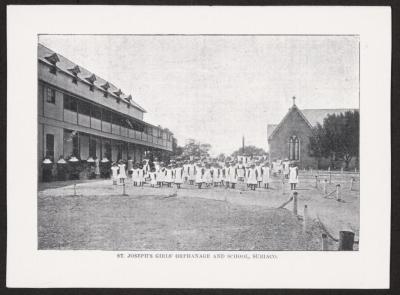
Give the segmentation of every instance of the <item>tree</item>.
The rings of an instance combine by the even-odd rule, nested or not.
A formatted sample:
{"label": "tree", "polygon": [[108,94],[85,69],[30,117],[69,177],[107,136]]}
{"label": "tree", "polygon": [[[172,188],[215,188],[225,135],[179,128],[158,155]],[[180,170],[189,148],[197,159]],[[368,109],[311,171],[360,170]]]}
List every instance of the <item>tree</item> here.
{"label": "tree", "polygon": [[359,157],[359,112],[357,111],[353,112],[349,111],[345,113],[328,115],[324,120],[323,126],[318,124],[313,130],[313,135],[310,139],[310,155],[318,158],[319,159],[323,157],[328,158],[333,162],[333,160],[338,159],[345,162],[345,167],[348,168],[349,164],[353,157]]}
{"label": "tree", "polygon": [[264,149],[256,147],[252,145],[250,145],[244,147],[244,152],[242,147],[232,153],[231,156],[234,158],[241,155],[245,155],[253,157],[254,156],[262,156],[267,154],[267,153]]}
{"label": "tree", "polygon": [[224,153],[220,153],[217,158],[218,161],[225,162],[226,157]]}
{"label": "tree", "polygon": [[209,157],[209,152],[211,148],[211,145],[207,143],[202,143],[193,139],[188,139],[187,142],[183,148],[182,156],[186,158],[192,157],[196,158],[200,158]]}

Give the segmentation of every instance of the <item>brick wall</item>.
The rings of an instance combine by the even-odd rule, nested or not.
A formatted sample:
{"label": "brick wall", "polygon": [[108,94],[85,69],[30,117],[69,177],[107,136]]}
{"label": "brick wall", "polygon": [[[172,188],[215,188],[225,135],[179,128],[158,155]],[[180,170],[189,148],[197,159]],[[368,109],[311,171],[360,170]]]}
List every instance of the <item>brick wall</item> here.
{"label": "brick wall", "polygon": [[299,138],[300,148],[299,164],[300,168],[307,168],[309,167],[316,168],[317,164],[317,160],[309,156],[308,152],[309,138],[312,134],[312,132],[308,124],[304,120],[297,110],[296,108],[290,110],[290,113],[286,117],[281,125],[274,135],[272,140],[268,140],[269,146],[270,158],[271,160],[278,159],[282,159],[289,158],[289,138],[292,136],[296,136]]}

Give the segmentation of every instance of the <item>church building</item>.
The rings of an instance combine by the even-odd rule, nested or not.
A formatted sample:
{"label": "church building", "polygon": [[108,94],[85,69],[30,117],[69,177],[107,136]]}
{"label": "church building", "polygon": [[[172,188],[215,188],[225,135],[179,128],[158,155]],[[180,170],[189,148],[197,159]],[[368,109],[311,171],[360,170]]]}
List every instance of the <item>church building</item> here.
{"label": "church building", "polygon": [[354,111],[354,109],[304,109],[300,110],[295,103],[295,97],[293,97],[293,104],[287,113],[280,122],[279,124],[268,124],[267,128],[267,132],[269,151],[269,157],[271,161],[288,159],[297,163],[301,169],[304,168],[318,168],[318,162],[316,158],[309,155],[309,146],[310,138],[312,135],[312,128],[318,124],[319,122],[322,126],[324,118],[331,114],[337,114],[344,113],[348,111]]}

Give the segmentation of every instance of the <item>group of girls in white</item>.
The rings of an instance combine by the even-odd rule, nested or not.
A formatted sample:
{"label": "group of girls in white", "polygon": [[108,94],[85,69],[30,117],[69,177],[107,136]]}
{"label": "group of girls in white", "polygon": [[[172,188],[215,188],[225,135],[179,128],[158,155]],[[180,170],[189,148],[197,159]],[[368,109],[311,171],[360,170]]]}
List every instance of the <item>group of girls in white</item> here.
{"label": "group of girls in white", "polygon": [[[129,169],[126,169],[126,165],[121,160],[111,166],[112,174],[113,184],[124,183],[128,179],[132,182],[133,186],[143,187],[144,183],[149,183],[151,187],[172,187],[174,184],[179,190],[183,183],[196,186],[198,189],[222,186],[226,188],[230,188],[235,189],[237,183],[245,183],[249,189],[254,190],[258,187],[259,188],[269,189],[271,181],[271,169],[268,162],[255,162],[245,165],[241,163],[233,162],[215,162],[209,163],[198,161],[192,161],[176,162],[166,165],[163,162],[159,163],[155,162],[152,168],[147,164],[133,164],[128,164]],[[296,189],[296,185],[298,182],[298,167],[289,163],[288,170],[288,178],[292,190]]]}

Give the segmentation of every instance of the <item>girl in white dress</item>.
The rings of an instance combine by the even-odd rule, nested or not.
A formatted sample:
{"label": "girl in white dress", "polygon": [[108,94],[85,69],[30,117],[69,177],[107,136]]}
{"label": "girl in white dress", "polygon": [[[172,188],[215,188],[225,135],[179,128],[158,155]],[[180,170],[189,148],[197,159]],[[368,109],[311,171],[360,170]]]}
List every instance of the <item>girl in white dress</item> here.
{"label": "girl in white dress", "polygon": [[254,189],[255,191],[257,184],[257,179],[258,175],[257,171],[255,167],[255,164],[251,164],[251,166],[249,170],[248,168],[247,175],[247,183],[253,191]]}
{"label": "girl in white dress", "polygon": [[286,159],[283,163],[283,168],[284,178],[287,179],[289,178],[289,171],[290,163],[288,159]]}
{"label": "girl in white dress", "polygon": [[212,168],[212,175],[213,183],[214,187],[218,186],[220,183],[220,167],[219,169],[218,164],[214,164]]}
{"label": "girl in white dress", "polygon": [[264,185],[264,188],[269,189],[270,177],[270,168],[268,163],[264,163],[266,164],[262,167],[262,181]]}
{"label": "girl in white dress", "polygon": [[180,187],[184,180],[183,168],[181,164],[180,166],[179,163],[174,169],[174,174],[173,172],[174,177],[174,181],[177,186],[178,189],[180,189]]}
{"label": "girl in white dress", "polygon": [[212,183],[212,176],[210,166],[209,164],[206,164],[205,169],[204,167],[203,181],[206,185],[208,188]]}
{"label": "girl in white dress", "polygon": [[229,168],[228,172],[229,178],[229,183],[231,184],[231,188],[233,188],[234,189],[237,182],[237,169],[234,165],[233,162],[232,164]]}
{"label": "girl in white dress", "polygon": [[295,190],[298,183],[298,168],[295,164],[291,164],[289,170],[289,182],[291,186],[291,190]]}
{"label": "girl in white dress", "polygon": [[159,187],[162,187],[164,185],[165,175],[165,168],[163,163],[161,163],[159,169],[157,173],[157,183]]}
{"label": "girl in white dress", "polygon": [[112,173],[112,175],[113,185],[117,185],[118,176],[118,172],[119,168],[117,164],[114,162],[112,165],[111,169]]}
{"label": "girl in white dress", "polygon": [[188,161],[185,161],[185,162],[182,167],[183,173],[183,181],[186,183],[188,180],[189,175],[188,171],[189,165]]}
{"label": "girl in white dress", "polygon": [[138,177],[137,179],[139,187],[140,185],[142,188],[145,181],[145,170],[142,164],[140,164],[138,170]]}
{"label": "girl in white dress", "polygon": [[195,166],[193,162],[191,162],[188,166],[188,174],[189,184],[193,185],[195,180]]}
{"label": "girl in white dress", "polygon": [[151,187],[155,187],[155,186],[157,183],[157,174],[155,168],[152,168],[150,172],[149,171],[150,183]]}
{"label": "girl in white dress", "polygon": [[124,183],[125,179],[127,178],[125,169],[125,165],[122,160],[120,160],[118,165],[119,169],[118,179],[120,179],[120,183]]}
{"label": "girl in white dress", "polygon": [[137,186],[138,182],[138,167],[136,163],[134,165],[133,163],[131,174],[132,174],[132,178],[133,186]]}
{"label": "girl in white dress", "polygon": [[261,162],[258,162],[257,166],[255,168],[257,172],[257,179],[258,187],[261,188],[262,178],[262,171]]}
{"label": "girl in white dress", "polygon": [[229,171],[230,165],[227,161],[227,163],[225,163],[225,167],[223,169],[223,180],[226,187],[227,188],[229,188]]}
{"label": "girl in white dress", "polygon": [[173,175],[172,166],[173,165],[169,164],[165,171],[165,177],[164,181],[165,181],[168,187],[171,187],[173,182]]}
{"label": "girl in white dress", "polygon": [[200,190],[203,183],[204,182],[203,177],[204,170],[201,164],[199,163],[195,168],[195,182]]}

